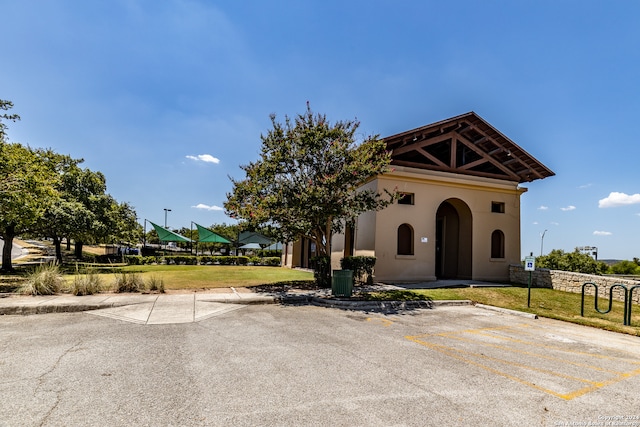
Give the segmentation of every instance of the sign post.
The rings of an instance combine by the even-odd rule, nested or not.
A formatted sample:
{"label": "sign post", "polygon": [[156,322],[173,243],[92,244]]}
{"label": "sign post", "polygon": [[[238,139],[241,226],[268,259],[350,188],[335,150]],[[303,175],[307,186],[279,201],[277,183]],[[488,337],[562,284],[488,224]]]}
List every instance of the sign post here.
{"label": "sign post", "polygon": [[530,307],[531,288],[532,276],[532,272],[535,271],[535,257],[533,257],[531,252],[531,256],[525,257],[525,271],[529,271],[528,290],[527,308],[528,307]]}

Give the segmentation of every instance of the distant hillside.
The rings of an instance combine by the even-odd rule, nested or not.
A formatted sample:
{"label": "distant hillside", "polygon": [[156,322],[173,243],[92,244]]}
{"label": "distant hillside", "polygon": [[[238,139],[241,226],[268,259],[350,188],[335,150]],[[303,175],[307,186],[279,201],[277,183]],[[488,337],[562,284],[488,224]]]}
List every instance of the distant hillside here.
{"label": "distant hillside", "polygon": [[618,263],[622,261],[623,260],[611,259],[600,259],[602,260],[597,260],[604,263],[608,265],[609,266],[611,266]]}

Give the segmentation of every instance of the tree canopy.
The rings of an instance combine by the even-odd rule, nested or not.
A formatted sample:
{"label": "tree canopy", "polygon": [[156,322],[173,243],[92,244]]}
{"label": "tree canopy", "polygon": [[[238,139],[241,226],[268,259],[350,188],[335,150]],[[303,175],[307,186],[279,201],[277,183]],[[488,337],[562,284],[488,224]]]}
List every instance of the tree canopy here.
{"label": "tree canopy", "polygon": [[[14,113],[10,114],[10,113],[5,112],[0,115],[0,142],[4,142],[6,139],[6,134],[7,124],[3,123],[3,119],[8,120],[15,121],[20,119],[19,115]],[[0,110],[7,111],[14,107],[12,101],[5,100],[0,99]]]}
{"label": "tree canopy", "polygon": [[277,122],[275,114],[270,116],[272,127],[266,135],[261,135],[262,145],[259,160],[241,167],[247,176],[242,180],[231,179],[233,187],[224,206],[228,215],[246,221],[250,227],[271,227],[278,238],[283,241],[292,241],[305,236],[315,242],[321,255],[331,255],[331,234],[342,231],[345,222],[353,220],[363,212],[382,209],[395,200],[396,193],[387,192],[385,196],[361,186],[370,179],[388,171],[391,158],[384,142],[376,136],[370,136],[360,144],[356,144],[355,135],[360,123],[354,120],[341,121],[331,124],[323,114],[314,114],[307,103],[307,110],[293,119],[286,117],[284,123]]}
{"label": "tree canopy", "polygon": [[42,150],[35,150],[20,144],[0,142],[0,236],[4,241],[2,260],[2,270],[11,270],[11,250],[13,238],[19,234],[33,230],[39,224],[48,208],[52,206],[59,196],[56,186],[59,180],[55,165],[51,163],[47,152]]}
{"label": "tree canopy", "polygon": [[[36,149],[17,143],[9,143],[5,133],[6,127],[1,119],[18,120],[18,115],[3,113],[0,117],[0,237],[5,241],[2,256],[2,270],[12,270],[11,252],[14,236],[29,235],[53,238],[56,248],[57,259],[61,261],[59,244],[62,237],[73,238],[76,243],[76,256],[79,252],[77,244],[85,241],[94,243],[118,240],[136,241],[141,228],[137,222],[135,211],[128,203],[119,203],[106,192],[106,179],[102,173],[80,168],[83,159],[74,159],[67,155],[61,155],[50,149]],[[0,109],[5,111],[14,106],[10,101],[0,100]]]}
{"label": "tree canopy", "polygon": [[576,272],[588,274],[602,274],[607,272],[607,264],[597,261],[589,255],[581,252],[577,249],[572,252],[565,252],[562,250],[554,249],[547,255],[537,257],[536,262],[536,267],[557,270]]}

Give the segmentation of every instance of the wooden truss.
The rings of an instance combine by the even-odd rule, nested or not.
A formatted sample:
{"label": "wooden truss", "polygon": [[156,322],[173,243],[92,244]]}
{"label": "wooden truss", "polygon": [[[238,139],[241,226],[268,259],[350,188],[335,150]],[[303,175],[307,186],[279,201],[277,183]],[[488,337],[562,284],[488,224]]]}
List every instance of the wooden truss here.
{"label": "wooden truss", "polygon": [[556,175],[520,147],[473,112],[466,114],[392,136],[384,138],[388,148],[392,151],[392,164],[402,166],[507,180],[521,183]]}

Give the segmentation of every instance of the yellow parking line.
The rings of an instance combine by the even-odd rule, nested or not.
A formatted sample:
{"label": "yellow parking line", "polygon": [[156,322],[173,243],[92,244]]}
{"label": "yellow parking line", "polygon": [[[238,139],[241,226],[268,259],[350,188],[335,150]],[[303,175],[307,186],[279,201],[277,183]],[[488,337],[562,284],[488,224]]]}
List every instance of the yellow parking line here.
{"label": "yellow parking line", "polygon": [[374,318],[368,317],[366,320],[370,322],[377,322],[381,323],[384,327],[388,327],[392,325],[394,322],[387,319],[378,318]]}
{"label": "yellow parking line", "polygon": [[640,360],[627,358],[619,356],[612,356],[597,354],[565,349],[559,346],[543,344],[537,342],[527,341],[511,337],[502,336],[494,334],[489,334],[484,332],[468,331],[470,333],[481,335],[513,342],[554,350],[558,350],[569,353],[603,359],[610,360],[620,360],[632,364],[636,364],[640,365]]}
{"label": "yellow parking line", "polygon": [[567,360],[539,353],[526,351],[512,348],[505,346],[477,341],[457,336],[453,336],[453,335],[440,335],[456,340],[473,343],[477,343],[482,345],[512,352],[536,357],[554,361],[558,361],[576,366],[617,375],[623,374],[622,372],[603,368],[578,362],[565,361]]}
{"label": "yellow parking line", "polygon": [[406,338],[416,343],[433,349],[454,358],[479,367],[493,373],[515,381],[522,384],[526,385],[544,392],[562,398],[562,395],[551,390],[514,376],[479,363],[456,354],[459,352],[455,349],[443,346],[441,347],[425,341],[421,341],[416,337],[406,336]]}
{"label": "yellow parking line", "polygon": [[[601,388],[640,374],[640,369],[624,372],[606,369],[599,367],[533,352],[515,349],[504,346],[461,337],[462,334],[471,334],[487,336],[526,345],[550,349],[563,352],[599,358],[606,360],[618,360],[632,364],[639,364],[639,361],[613,356],[598,355],[566,349],[558,346],[544,345],[515,338],[491,334],[492,331],[516,330],[524,325],[518,325],[518,327],[511,326],[505,327],[472,329],[432,334],[425,334],[413,336],[405,336],[406,339],[454,358],[525,385],[565,400],[570,400]],[[429,341],[429,337],[439,337],[447,339],[461,341],[487,347],[491,347],[512,352],[549,360],[602,372],[612,375],[614,377],[603,381],[593,381],[523,364],[468,351]],[[561,393],[538,385],[527,380],[483,364],[470,358],[474,357],[493,361],[569,380],[588,384],[586,386],[567,393]]]}

